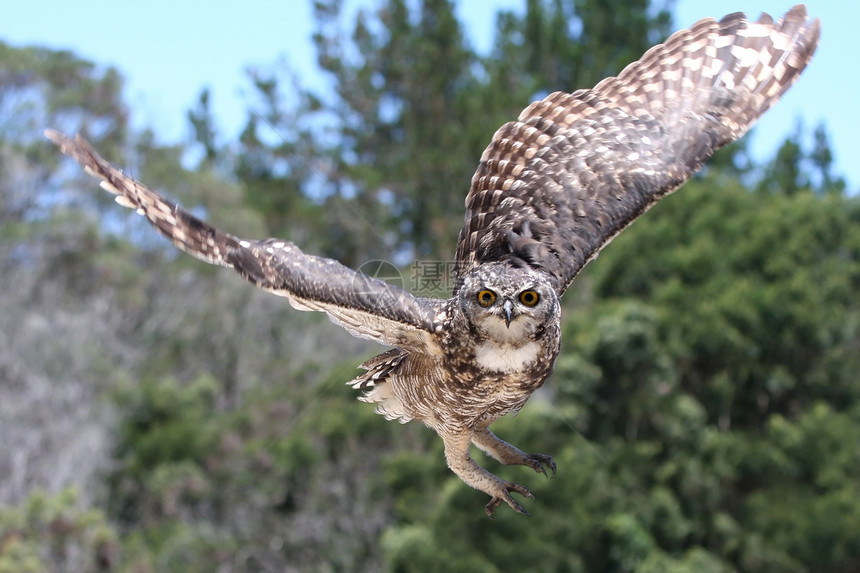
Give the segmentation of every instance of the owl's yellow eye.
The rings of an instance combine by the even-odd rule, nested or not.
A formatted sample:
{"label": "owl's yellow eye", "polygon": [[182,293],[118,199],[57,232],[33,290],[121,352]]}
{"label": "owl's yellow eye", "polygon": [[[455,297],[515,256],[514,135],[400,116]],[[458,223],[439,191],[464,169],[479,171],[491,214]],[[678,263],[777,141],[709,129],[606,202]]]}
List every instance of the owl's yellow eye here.
{"label": "owl's yellow eye", "polygon": [[491,306],[495,302],[496,296],[494,292],[485,289],[480,291],[477,296],[478,301],[481,306],[485,308]]}
{"label": "owl's yellow eye", "polygon": [[520,293],[519,298],[521,303],[528,307],[534,307],[539,301],[539,296],[537,292],[533,290],[527,290]]}

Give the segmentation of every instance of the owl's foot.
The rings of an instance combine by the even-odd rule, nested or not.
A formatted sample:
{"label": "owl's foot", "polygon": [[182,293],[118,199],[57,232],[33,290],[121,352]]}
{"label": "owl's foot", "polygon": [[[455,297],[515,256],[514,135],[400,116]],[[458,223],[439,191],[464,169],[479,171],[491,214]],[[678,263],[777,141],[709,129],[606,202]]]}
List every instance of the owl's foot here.
{"label": "owl's foot", "polygon": [[[500,439],[485,426],[477,429],[473,433],[472,440],[476,446],[500,462],[509,465],[523,465],[531,468],[547,477],[555,477],[557,467],[552,457],[541,453],[528,454]],[[548,476],[545,467],[551,470],[553,476]]]}
{"label": "owl's foot", "polygon": [[[525,486],[509,482],[498,477],[476,464],[469,454],[469,448],[471,437],[468,432],[460,433],[441,433],[445,446],[445,454],[449,468],[469,486],[485,493],[491,497],[490,501],[485,507],[486,514],[492,518],[496,509],[503,502],[507,503],[513,510],[522,515],[531,515],[510,494],[515,493],[528,498],[534,499],[533,494]],[[541,463],[549,463],[540,454],[532,463],[542,468]]]}
{"label": "owl's foot", "polygon": [[[533,454],[527,454],[523,459],[522,464],[532,468],[538,473],[542,474],[546,477],[555,477],[557,470],[557,466],[553,458],[548,455],[537,453]],[[548,476],[544,466],[551,470],[551,476]]]}
{"label": "owl's foot", "polygon": [[527,487],[517,484],[500,480],[499,479],[498,486],[492,493],[488,492],[493,496],[491,500],[485,507],[485,512],[489,518],[494,518],[495,509],[504,501],[516,512],[529,517],[530,513],[523,508],[517,501],[512,498],[511,492],[517,493],[530,499],[534,499],[533,495]]}

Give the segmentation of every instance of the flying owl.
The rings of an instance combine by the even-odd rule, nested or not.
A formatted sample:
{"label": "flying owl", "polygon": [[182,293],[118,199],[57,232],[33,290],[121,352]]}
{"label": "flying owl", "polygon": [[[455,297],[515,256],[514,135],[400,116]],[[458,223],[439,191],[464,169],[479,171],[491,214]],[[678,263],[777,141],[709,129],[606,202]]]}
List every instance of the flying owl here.
{"label": "flying owl", "polygon": [[448,467],[468,485],[491,496],[485,510],[490,517],[503,501],[520,514],[528,514],[511,493],[533,498],[528,488],[499,478],[478,465],[470,455],[471,443],[503,464],[525,465],[542,474],[556,473],[556,463],[546,454],[526,453],[498,438],[489,427],[502,415],[518,412],[553,371],[560,346],[560,297],[578,274],[614,237],[659,200],[685,183],[719,148],[738,139],[796,81],[816,50],[820,28],[818,20],[808,21],[805,7],[799,4],[777,22],[765,13],[754,23],[737,12],[720,20],[704,19],[649,50],[640,60],[592,88],[569,93],[557,92],[528,106],[516,120],[501,126],[484,152],[466,198],[465,224],[459,236],[453,271],[455,288],[450,299],[419,298],[395,286],[347,268],[336,261],[306,254],[291,242],[277,239],[244,240],[212,227],[105,162],[80,136],[72,139],[50,129],[45,135],[85,168],[122,205],[136,210],[179,248],[204,261],[233,268],[248,281],[287,300],[298,310],[323,312],[351,333],[393,348],[360,365],[365,372],[350,382],[386,419],[423,422],[442,437]]}

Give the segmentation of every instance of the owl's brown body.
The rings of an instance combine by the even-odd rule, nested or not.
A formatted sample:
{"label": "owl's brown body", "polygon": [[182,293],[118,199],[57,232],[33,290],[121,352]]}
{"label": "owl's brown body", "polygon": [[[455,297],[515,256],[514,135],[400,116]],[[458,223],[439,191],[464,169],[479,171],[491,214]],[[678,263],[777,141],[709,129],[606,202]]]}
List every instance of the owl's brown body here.
{"label": "owl's brown body", "polygon": [[[402,422],[420,421],[435,430],[443,440],[448,466],[464,481],[483,491],[492,492],[493,499],[487,507],[489,515],[503,500],[522,513],[527,513],[510,495],[511,491],[530,496],[530,492],[522,486],[504,481],[476,464],[468,453],[471,442],[502,463],[525,465],[545,474],[545,465],[555,474],[556,466],[551,457],[543,454],[528,454],[501,440],[489,430],[490,424],[502,416],[519,411],[531,395],[551,374],[560,349],[560,311],[558,298],[548,281],[533,270],[503,262],[490,264],[467,273],[452,299],[445,301],[435,315],[434,340],[438,347],[433,354],[395,349],[362,364],[367,372],[350,383],[355,387],[367,391],[361,400],[377,404],[377,413]],[[468,310],[472,294],[478,287],[492,290],[503,301],[509,301],[511,318],[506,324],[502,304],[492,306],[483,313]],[[538,294],[538,301],[533,307],[517,306],[513,302],[524,289]],[[461,292],[468,300],[457,300]]]}
{"label": "owl's brown body", "polygon": [[[363,364],[368,371],[351,382],[354,387],[368,391],[363,400],[379,404],[378,411],[389,419],[420,420],[438,431],[457,431],[483,423],[489,423],[508,413],[516,413],[552,372],[560,347],[560,310],[557,298],[549,284],[542,284],[540,301],[532,308],[518,308],[512,303],[513,319],[506,325],[499,305],[489,308],[482,321],[467,315],[461,306],[469,301],[458,301],[456,297],[444,302],[434,316],[434,343],[438,346],[426,361],[427,353],[398,350],[386,353]],[[492,288],[512,301],[526,283],[532,290],[542,278],[531,270],[514,268],[507,263],[486,266],[472,273],[476,275],[457,291],[471,294],[474,289],[469,282]],[[435,371],[435,375],[427,376],[428,371]]]}
{"label": "owl's brown body", "polygon": [[490,515],[503,501],[522,514],[526,511],[510,494],[532,495],[524,486],[507,482],[478,466],[468,452],[473,444],[504,464],[522,464],[544,474],[557,468],[549,455],[525,453],[494,436],[488,426],[502,415],[517,412],[553,371],[560,344],[560,298],[580,270],[627,225],[667,194],[678,188],[719,148],[737,139],[793,84],[812,57],[819,38],[819,21],[807,21],[805,7],[797,5],[776,23],[766,14],[753,24],[737,13],[717,22],[708,18],[675,34],[614,77],[600,82],[594,89],[554,94],[525,108],[518,120],[500,127],[484,153],[466,199],[466,221],[459,238],[455,261],[456,288],[450,300],[423,299],[351,270],[332,260],[308,255],[290,242],[273,239],[258,241],[243,240],[213,228],[103,161],[84,140],[47,131],[47,136],[85,167],[121,204],[138,211],[179,248],[207,262],[230,267],[257,286],[284,297],[297,309],[322,311],[352,333],[395,348],[362,364],[367,371],[350,383],[388,419],[419,420],[435,430],[444,441],[448,466],[467,484],[492,496],[485,510]]}

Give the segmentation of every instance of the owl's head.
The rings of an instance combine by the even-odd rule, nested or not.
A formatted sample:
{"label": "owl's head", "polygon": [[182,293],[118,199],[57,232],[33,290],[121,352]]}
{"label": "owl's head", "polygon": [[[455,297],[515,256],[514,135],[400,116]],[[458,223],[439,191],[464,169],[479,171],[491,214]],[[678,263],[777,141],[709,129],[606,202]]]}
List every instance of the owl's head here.
{"label": "owl's head", "polygon": [[558,297],[546,274],[528,267],[515,267],[509,264],[500,262],[481,265],[463,275],[456,294],[460,308],[469,322],[482,336],[499,341],[510,342],[527,339],[551,320],[558,320],[559,308]]}

